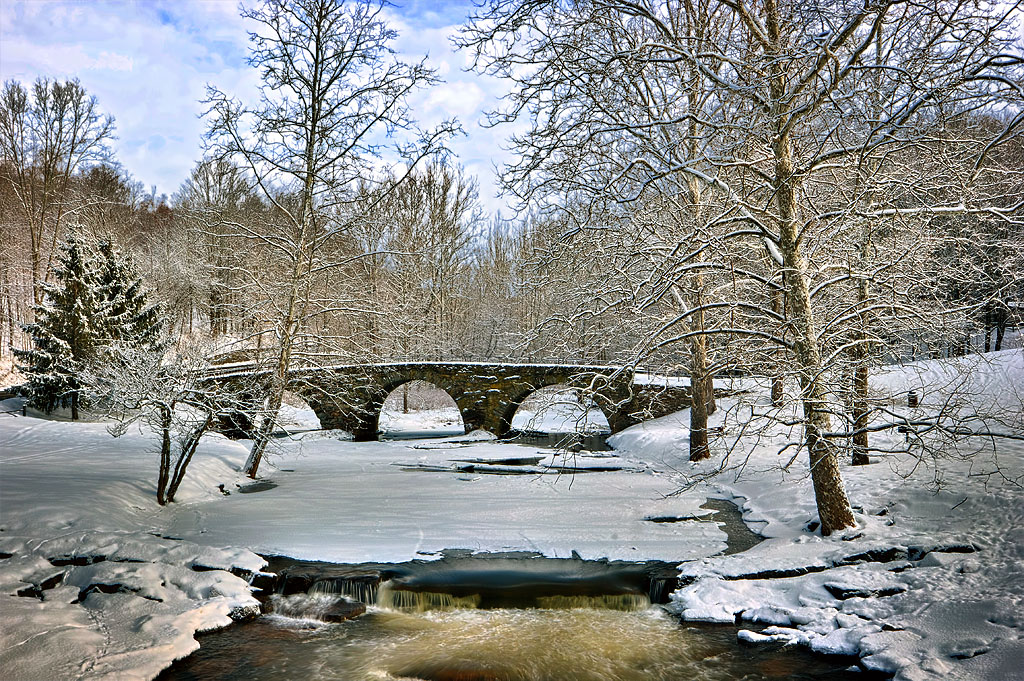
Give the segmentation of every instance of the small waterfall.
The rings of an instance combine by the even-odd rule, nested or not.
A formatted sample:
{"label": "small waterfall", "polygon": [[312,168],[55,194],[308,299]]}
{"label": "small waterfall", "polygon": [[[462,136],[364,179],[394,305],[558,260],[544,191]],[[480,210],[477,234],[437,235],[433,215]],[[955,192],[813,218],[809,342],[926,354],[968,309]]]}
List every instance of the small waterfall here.
{"label": "small waterfall", "polygon": [[338,622],[353,618],[365,612],[365,605],[350,600],[343,596],[316,594],[295,594],[285,596],[274,594],[269,600],[269,613],[296,619],[315,620],[325,622]]}
{"label": "small waterfall", "polygon": [[[372,587],[365,582],[347,583],[335,580],[316,582],[307,594],[273,595],[270,602],[270,612],[291,618],[327,621],[341,621],[363,613],[366,605],[373,605],[381,609],[413,613],[421,613],[431,611],[474,610],[482,607],[494,607],[492,603],[486,603],[480,594],[455,595],[437,591],[411,590],[391,581]],[[551,610],[589,609],[625,611],[641,611],[650,607],[651,601],[646,594],[632,593],[590,594],[540,595],[530,599],[520,598],[514,603],[505,603],[503,607],[533,608]]]}
{"label": "small waterfall", "polygon": [[442,610],[469,609],[476,609],[480,605],[481,597],[476,594],[465,596],[455,596],[446,593],[423,591],[415,591],[394,588],[391,582],[386,582],[380,586],[377,595],[376,605],[381,608],[404,611],[419,612]]}
{"label": "small waterfall", "polygon": [[[443,611],[458,609],[473,609],[494,607],[494,597],[485,598],[480,594],[454,595],[442,592],[402,588],[390,580],[380,586],[376,603],[379,608],[409,612]],[[584,594],[540,595],[530,598],[520,597],[511,602],[502,602],[503,607],[532,608],[554,610],[589,609],[627,611],[640,611],[650,607],[651,602],[646,595],[633,593],[589,595]]]}
{"label": "small waterfall", "polygon": [[278,584],[278,594],[271,604],[272,611],[288,617],[340,621],[362,614],[366,607],[375,607],[381,611],[412,614],[430,611],[477,610],[576,610],[581,609],[635,612],[646,610],[653,604],[667,602],[669,593],[678,587],[678,572],[674,565],[653,562],[639,563],[553,559],[499,555],[492,557],[464,557],[393,564],[334,565],[302,563],[285,569]]}
{"label": "small waterfall", "polygon": [[308,591],[310,595],[333,596],[344,596],[367,605],[375,605],[378,599],[379,577],[375,579],[360,576],[355,578],[342,578],[338,577],[315,581]]}
{"label": "small waterfall", "polygon": [[628,612],[645,610],[650,607],[651,603],[647,596],[642,594],[614,594],[590,596],[586,595],[550,596],[537,597],[537,606],[542,609],[563,610],[578,609],[582,608],[587,609],[626,611]]}
{"label": "small waterfall", "polygon": [[661,604],[668,603],[670,594],[674,591],[679,588],[679,580],[677,576],[668,577],[652,576],[650,580],[648,598],[650,603]]}

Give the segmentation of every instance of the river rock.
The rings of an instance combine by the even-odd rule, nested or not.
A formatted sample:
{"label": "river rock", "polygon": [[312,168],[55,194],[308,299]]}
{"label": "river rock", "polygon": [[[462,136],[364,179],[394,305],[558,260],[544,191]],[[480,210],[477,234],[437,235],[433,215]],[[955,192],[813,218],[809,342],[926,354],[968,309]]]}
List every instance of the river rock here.
{"label": "river rock", "polygon": [[355,618],[365,613],[366,609],[365,604],[347,599],[342,598],[338,600],[327,609],[320,615],[320,619],[326,622],[340,622]]}
{"label": "river rock", "polygon": [[239,606],[232,609],[228,614],[231,620],[237,622],[250,621],[260,616],[263,612],[259,604],[251,604],[244,606]]}

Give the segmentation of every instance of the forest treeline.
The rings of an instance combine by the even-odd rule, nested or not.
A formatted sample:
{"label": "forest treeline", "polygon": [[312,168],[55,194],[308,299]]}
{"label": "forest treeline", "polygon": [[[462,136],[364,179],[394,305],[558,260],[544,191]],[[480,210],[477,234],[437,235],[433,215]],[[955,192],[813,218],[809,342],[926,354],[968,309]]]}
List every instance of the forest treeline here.
{"label": "forest treeline", "polygon": [[[320,257],[344,263],[312,281],[308,292],[323,311],[302,330],[310,342],[304,352],[341,361],[385,361],[399,359],[571,359],[583,350],[564,329],[536,330],[554,310],[571,316],[558,295],[560,273],[547,271],[541,255],[558,235],[539,220],[504,221],[483,213],[475,181],[455,163],[436,162],[414,172],[395,187],[395,178],[382,178],[384,187],[356,186],[343,209],[331,216],[334,235]],[[34,320],[32,305],[42,302],[42,283],[52,280],[58,244],[73,233],[95,242],[107,240],[131,254],[176,337],[209,339],[225,352],[241,356],[270,345],[276,304],[274,282],[281,279],[281,263],[259,233],[281,221],[276,208],[252,186],[252,178],[238,167],[221,160],[200,160],[182,186],[169,197],[147,189],[119,166],[104,133],[87,155],[79,148],[46,149],[43,139],[24,139],[25,146],[5,154],[0,176],[4,240],[0,253],[0,358],[31,345],[23,325]],[[586,358],[608,357],[618,338],[602,344],[591,338]],[[7,88],[81,88],[76,82],[40,82],[33,84],[7,83]],[[282,190],[273,197],[285,205],[298,199]],[[96,130],[71,135],[96,135]]]}
{"label": "forest treeline", "polygon": [[[667,368],[686,367],[687,351],[650,347],[665,305],[652,279],[649,298],[613,286],[628,259],[668,256],[674,246],[672,225],[650,224],[651,206],[632,205],[613,221],[602,215],[602,226],[615,226],[614,234],[582,229],[565,214],[528,213],[518,220],[487,215],[480,204],[476,180],[454,162],[435,162],[400,180],[390,176],[356,186],[331,218],[336,235],[323,258],[347,262],[309,287],[324,312],[308,330],[315,338],[307,352],[370,361],[417,359],[631,362]],[[112,116],[100,118],[98,104],[77,81],[40,80],[30,84],[7,82],[3,94],[3,159],[0,168],[0,210],[5,241],[0,252],[0,358],[29,346],[29,335],[20,326],[33,320],[32,305],[41,302],[42,284],[52,278],[57,243],[73,233],[98,242],[106,239],[132,254],[176,336],[213,338],[226,352],[261,348],[274,320],[272,282],[280,277],[272,245],[255,236],[280,218],[243,169],[225,160],[198,160],[188,179],[169,197],[147,188],[121,167],[109,146],[116,126]],[[1018,276],[1022,228],[996,216],[929,216],[923,221],[931,232],[913,260],[906,257],[917,236],[912,228],[900,244],[898,224],[890,227],[893,251],[882,240],[883,258],[903,258],[909,278],[936,274],[937,296],[960,313],[942,319],[943,334],[933,327],[936,320],[908,314],[902,325],[887,330],[895,341],[903,330],[923,354],[953,354],[967,349],[971,336],[986,348],[998,349],[1007,326],[1019,319],[1012,305],[1022,299]],[[1022,143],[1017,137],[1004,145],[999,165],[1008,171],[1024,165]],[[1021,198],[1020,178],[1008,172],[1002,180],[1007,205]],[[58,96],[72,90],[78,110],[67,111],[39,100]],[[970,117],[960,126],[999,129],[998,119]],[[666,275],[650,263],[632,275],[633,280]],[[834,242],[820,260],[848,255]],[[17,121],[18,90],[25,101],[24,120]],[[285,203],[298,199],[282,190],[274,199]],[[779,305],[766,290],[764,306]]]}

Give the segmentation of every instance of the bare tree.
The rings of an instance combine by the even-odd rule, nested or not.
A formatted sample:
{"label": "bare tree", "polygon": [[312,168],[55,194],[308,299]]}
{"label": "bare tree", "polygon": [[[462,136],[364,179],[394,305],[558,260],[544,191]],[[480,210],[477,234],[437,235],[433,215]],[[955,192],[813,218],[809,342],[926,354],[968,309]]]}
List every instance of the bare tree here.
{"label": "bare tree", "polygon": [[363,323],[371,342],[384,349],[383,357],[450,359],[453,352],[462,354],[464,347],[462,340],[469,303],[467,292],[471,240],[477,235],[482,220],[475,181],[467,177],[461,168],[442,163],[432,163],[420,170],[394,177],[365,195],[363,201],[369,206],[351,226],[361,252],[353,274],[369,284],[360,298],[366,310],[389,310],[387,315],[365,314]]}
{"label": "bare tree", "polygon": [[323,259],[329,245],[344,233],[343,206],[360,181],[372,181],[374,163],[381,159],[388,139],[413,138],[393,145],[390,157],[411,166],[439,149],[439,145],[456,127],[449,122],[426,134],[416,131],[406,99],[413,90],[434,83],[434,73],[422,64],[406,64],[395,58],[389,45],[395,36],[382,17],[383,3],[334,0],[270,0],[256,8],[243,10],[243,15],[258,25],[250,35],[252,45],[251,66],[260,70],[263,82],[261,102],[249,108],[212,86],[207,93],[210,147],[217,157],[234,161],[250,175],[263,198],[273,207],[275,220],[264,228],[236,224],[236,236],[250,240],[273,257],[283,275],[276,288],[260,276],[253,283],[264,287],[269,306],[273,355],[268,366],[270,378],[264,419],[257,432],[246,472],[255,478],[273,427],[303,335],[327,314],[344,312],[346,306],[318,305],[315,282],[337,265]]}
{"label": "bare tree", "polygon": [[88,94],[77,79],[62,82],[39,78],[28,88],[15,80],[5,81],[0,100],[0,180],[10,188],[16,200],[20,226],[28,235],[30,268],[33,285],[33,302],[37,305],[42,302],[42,284],[48,279],[56,244],[62,236],[65,220],[74,210],[70,189],[73,175],[79,170],[109,157],[107,143],[113,139],[114,118],[100,114],[96,98]]}
{"label": "bare tree", "polygon": [[[1021,206],[981,189],[990,173],[992,152],[1021,133],[1020,56],[1013,42],[1012,9],[957,3],[903,3],[731,2],[495,2],[487,3],[463,34],[462,44],[474,50],[478,66],[510,80],[513,89],[494,123],[529,118],[530,131],[512,140],[522,159],[506,169],[505,183],[523,199],[561,210],[583,205],[571,214],[580,226],[601,226],[593,195],[618,205],[640,202],[654,188],[669,200],[687,195],[666,188],[695,181],[705,208],[688,210],[695,220],[692,240],[681,244],[676,264],[662,269],[669,285],[684,275],[711,277],[728,270],[729,286],[684,308],[659,342],[682,342],[696,335],[728,337],[731,345],[764,346],[757,354],[768,359],[775,348],[799,383],[804,439],[824,535],[854,525],[837,458],[839,440],[832,428],[835,394],[831,371],[839,325],[850,315],[835,315],[835,286],[866,277],[866,251],[853,276],[836,274],[830,238],[868,221],[982,212],[1008,220]],[[1010,112],[1002,126],[981,143],[955,144],[974,174],[943,176],[937,163],[913,166],[926,172],[908,178],[898,201],[875,192],[876,178],[894,179],[908,169],[897,165],[909,153],[935,149],[937,136],[970,111],[1001,108]],[[854,320],[872,314],[871,293],[862,291],[852,313]],[[873,184],[858,190],[852,169],[859,163]],[[872,77],[883,97],[872,103]],[[852,342],[865,346],[874,340],[862,337]],[[887,256],[897,260],[903,245]],[[684,96],[695,87],[696,99]]]}
{"label": "bare tree", "polygon": [[[708,169],[699,159],[710,108],[716,102],[709,76],[693,62],[662,58],[657,54],[667,41],[673,48],[697,52],[724,34],[717,17],[704,5],[684,11],[670,2],[662,27],[635,17],[604,13],[600,5],[573,7],[561,15],[557,9],[543,19],[558,22],[560,37],[546,45],[541,32],[529,50],[518,51],[497,69],[500,73],[509,64],[539,67],[519,83],[525,96],[495,120],[519,115],[527,104],[525,91],[553,93],[549,108],[539,109],[531,132],[515,140],[522,150],[533,150],[507,172],[505,180],[526,201],[552,189],[574,195],[566,205],[554,201],[557,211],[575,205],[570,233],[581,226],[619,232],[619,248],[630,248],[637,258],[661,261],[652,271],[662,270],[664,258],[679,258],[681,245],[691,239],[706,210],[704,184],[697,176],[678,171],[683,161]],[[692,332],[686,337],[694,405],[691,417],[690,455],[694,461],[708,457],[707,420],[715,408],[703,299],[709,273],[692,272],[662,286],[652,286],[631,304],[651,312],[665,308]],[[657,205],[664,216],[653,221],[668,229],[646,229],[631,219],[622,204]],[[634,362],[651,363],[649,344],[641,344]],[[638,226],[647,242],[634,239]]]}
{"label": "bare tree", "polygon": [[207,354],[201,348],[191,347],[183,350],[157,351],[114,345],[106,348],[100,360],[93,364],[86,377],[93,401],[118,421],[109,428],[114,437],[124,435],[134,424],[142,425],[159,436],[159,457],[156,493],[158,504],[163,505],[173,502],[202,438],[219,418],[239,408],[239,402],[229,386],[205,381],[210,366]]}
{"label": "bare tree", "polygon": [[246,268],[264,264],[253,260],[256,255],[248,245],[248,240],[234,236],[237,231],[236,225],[244,224],[252,227],[264,221],[267,213],[266,206],[253,192],[249,179],[240,169],[224,160],[205,160],[197,163],[190,176],[174,196],[174,208],[182,228],[180,236],[189,252],[187,256],[201,266],[200,283],[203,290],[202,300],[197,302],[207,317],[209,334],[215,338],[227,336],[239,338],[251,332],[248,322],[253,316],[249,291],[243,287],[240,275]]}
{"label": "bare tree", "polygon": [[74,213],[78,227],[98,240],[106,240],[129,248],[137,245],[141,224],[139,213],[143,207],[144,194],[141,183],[135,181],[122,169],[116,166],[111,160],[81,170],[72,179],[71,190]]}

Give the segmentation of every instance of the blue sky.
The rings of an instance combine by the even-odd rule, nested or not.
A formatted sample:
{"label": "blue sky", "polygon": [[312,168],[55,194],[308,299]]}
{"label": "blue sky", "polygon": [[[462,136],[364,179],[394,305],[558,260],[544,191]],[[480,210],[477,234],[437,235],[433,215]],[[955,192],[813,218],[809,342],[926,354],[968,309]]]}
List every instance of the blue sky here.
{"label": "blue sky", "polygon": [[[254,97],[258,83],[257,73],[243,62],[248,53],[247,24],[239,15],[237,0],[138,0],[132,1],[0,0],[0,80],[17,79],[27,84],[39,76],[58,78],[78,77],[88,92],[95,95],[102,109],[116,118],[118,139],[113,144],[118,160],[135,179],[170,196],[180,186],[201,154],[201,137],[205,124],[199,117],[207,82],[244,99]],[[400,36],[394,47],[409,60],[427,55],[447,83],[416,96],[413,104],[419,120],[427,126],[454,114],[468,133],[451,144],[456,157],[480,182],[480,196],[486,208],[493,211],[504,205],[495,196],[493,163],[506,158],[500,148],[508,131],[483,129],[479,124],[484,108],[493,107],[504,86],[496,80],[463,71],[467,56],[453,50],[448,40],[471,9],[470,1],[442,2],[407,0],[388,11]]]}

